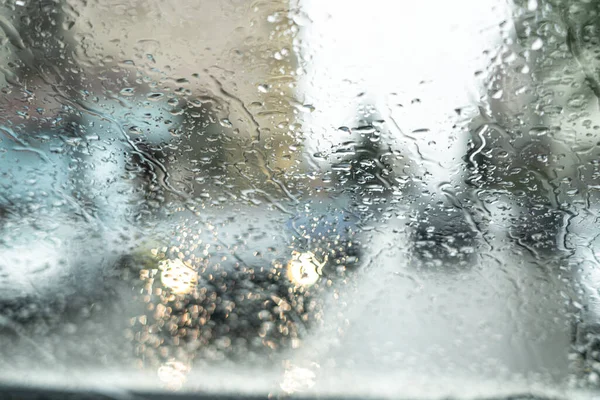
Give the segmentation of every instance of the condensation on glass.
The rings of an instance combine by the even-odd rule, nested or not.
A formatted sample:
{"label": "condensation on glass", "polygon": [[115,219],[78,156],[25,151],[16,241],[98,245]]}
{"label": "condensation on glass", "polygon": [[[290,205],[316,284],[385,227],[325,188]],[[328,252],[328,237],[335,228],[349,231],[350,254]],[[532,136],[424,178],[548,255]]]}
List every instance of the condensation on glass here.
{"label": "condensation on glass", "polygon": [[590,0],[324,1],[318,0],[222,1],[128,0],[1,0],[0,13],[0,385],[110,391],[150,391],[323,396],[434,397],[507,396],[526,393],[558,397],[591,396],[600,388],[600,3]]}

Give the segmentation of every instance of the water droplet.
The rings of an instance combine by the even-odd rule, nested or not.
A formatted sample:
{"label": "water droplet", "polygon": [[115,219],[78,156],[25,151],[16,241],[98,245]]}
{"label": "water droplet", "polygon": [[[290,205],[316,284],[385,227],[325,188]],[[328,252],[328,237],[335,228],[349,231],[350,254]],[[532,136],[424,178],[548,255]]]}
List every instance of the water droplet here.
{"label": "water droplet", "polygon": [[143,133],[143,131],[137,126],[131,126],[128,130],[129,133],[139,135]]}
{"label": "water droplet", "polygon": [[129,88],[124,88],[120,90],[120,94],[124,96],[133,96],[135,93],[135,89],[131,87],[127,87]]}
{"label": "water droplet", "polygon": [[545,127],[532,127],[529,132],[531,136],[539,137],[540,136],[544,136],[548,134],[549,133],[549,129]]}
{"label": "water droplet", "polygon": [[224,118],[219,120],[220,125],[227,128],[232,128],[233,126],[230,120],[226,118]]}
{"label": "water droplet", "polygon": [[533,51],[540,50],[543,46],[544,42],[543,41],[540,37],[536,37],[532,43],[531,48]]}
{"label": "water droplet", "polygon": [[504,93],[502,89],[500,89],[493,93],[491,97],[494,99],[501,99]]}
{"label": "water droplet", "polygon": [[163,98],[164,96],[164,94],[162,93],[150,93],[147,95],[147,99],[153,101],[157,101]]}
{"label": "water droplet", "polygon": [[580,109],[586,106],[587,105],[586,96],[582,94],[576,94],[571,97],[567,102],[567,106],[571,109]]}
{"label": "water droplet", "polygon": [[528,12],[529,11],[533,11],[537,10],[538,6],[538,1],[536,0],[528,0],[527,5]]}

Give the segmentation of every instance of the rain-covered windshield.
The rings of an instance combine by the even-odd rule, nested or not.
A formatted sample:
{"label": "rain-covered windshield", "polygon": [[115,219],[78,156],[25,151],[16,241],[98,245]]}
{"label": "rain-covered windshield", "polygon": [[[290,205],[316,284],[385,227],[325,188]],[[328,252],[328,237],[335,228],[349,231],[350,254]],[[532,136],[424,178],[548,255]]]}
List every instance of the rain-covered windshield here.
{"label": "rain-covered windshield", "polygon": [[499,397],[527,394],[556,398],[593,397],[600,389],[600,4],[595,0],[374,0],[367,2],[348,0],[1,0],[0,13],[0,386],[7,388],[107,393],[127,400],[130,393],[194,393],[271,396],[411,398]]}

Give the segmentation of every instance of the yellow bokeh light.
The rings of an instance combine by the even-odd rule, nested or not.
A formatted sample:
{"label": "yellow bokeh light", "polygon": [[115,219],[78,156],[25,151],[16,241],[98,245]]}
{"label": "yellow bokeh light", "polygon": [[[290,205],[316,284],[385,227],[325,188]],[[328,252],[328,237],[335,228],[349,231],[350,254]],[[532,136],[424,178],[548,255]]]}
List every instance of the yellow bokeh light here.
{"label": "yellow bokeh light", "polygon": [[181,259],[163,260],[159,265],[159,269],[161,270],[161,283],[175,294],[186,294],[191,292],[195,287],[198,281],[198,274],[193,268],[187,265]]}
{"label": "yellow bokeh light", "polygon": [[302,252],[292,251],[292,258],[289,262],[287,268],[287,276],[296,286],[312,286],[318,281],[322,273],[322,269],[326,263],[327,257],[322,263],[318,261],[312,252]]}

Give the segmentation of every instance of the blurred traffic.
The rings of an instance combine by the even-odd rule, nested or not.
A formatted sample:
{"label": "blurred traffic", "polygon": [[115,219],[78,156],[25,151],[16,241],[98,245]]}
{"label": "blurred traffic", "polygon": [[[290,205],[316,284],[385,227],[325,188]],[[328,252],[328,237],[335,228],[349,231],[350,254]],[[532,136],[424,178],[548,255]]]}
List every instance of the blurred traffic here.
{"label": "blurred traffic", "polygon": [[97,386],[99,374],[121,389],[296,393],[422,397],[500,395],[522,392],[566,393],[571,390],[595,390],[600,383],[597,221],[598,157],[598,2],[468,0],[419,2],[376,0],[368,4],[314,0],[229,2],[8,0],[1,5],[0,194],[0,382],[25,385],[68,385],[74,372],[77,386]]}

